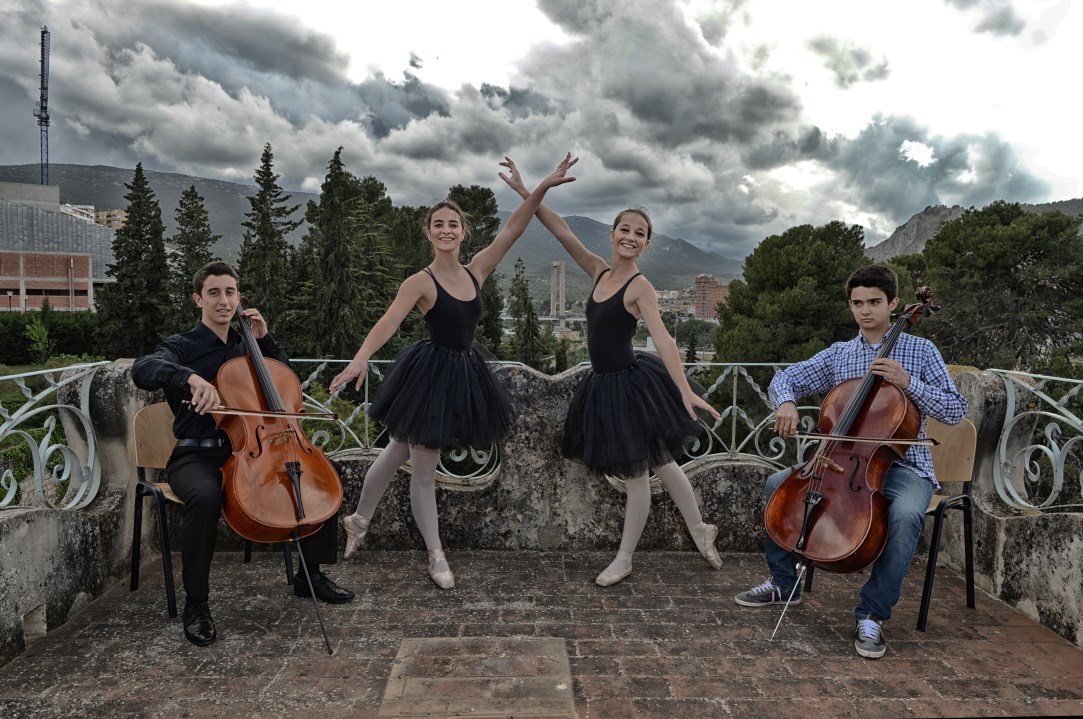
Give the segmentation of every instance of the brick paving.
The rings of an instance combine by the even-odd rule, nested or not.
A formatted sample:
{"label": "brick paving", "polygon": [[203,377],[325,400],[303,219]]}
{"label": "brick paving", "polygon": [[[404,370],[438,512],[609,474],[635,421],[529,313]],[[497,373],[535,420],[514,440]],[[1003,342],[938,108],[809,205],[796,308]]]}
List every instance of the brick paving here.
{"label": "brick paving", "polygon": [[159,563],[145,565],[141,589],[131,594],[123,582],[0,670],[0,717],[234,717],[238,719],[408,716],[743,717],[801,716],[886,717],[1083,715],[1083,650],[979,590],[976,611],[965,608],[963,581],[948,570],[940,570],[927,633],[914,630],[924,566],[914,566],[892,621],[885,627],[889,653],[879,661],[861,659],[853,652],[851,609],[863,576],[817,574],[815,592],[788,613],[775,641],[767,641],[778,617],[777,608],[738,608],[731,597],[764,579],[763,558],[749,554],[724,554],[724,567],[715,573],[694,553],[640,552],[632,577],[606,590],[593,585],[594,576],[611,558],[607,552],[449,552],[457,588],[442,592],[427,579],[423,552],[362,552],[357,560],[331,567],[331,576],[359,595],[350,605],[322,606],[335,654],[327,656],[310,601],[295,598],[284,582],[280,554],[269,550],[243,565],[238,554],[218,554],[212,576],[212,606],[220,640],[204,649],[185,642],[179,619],[167,619]]}

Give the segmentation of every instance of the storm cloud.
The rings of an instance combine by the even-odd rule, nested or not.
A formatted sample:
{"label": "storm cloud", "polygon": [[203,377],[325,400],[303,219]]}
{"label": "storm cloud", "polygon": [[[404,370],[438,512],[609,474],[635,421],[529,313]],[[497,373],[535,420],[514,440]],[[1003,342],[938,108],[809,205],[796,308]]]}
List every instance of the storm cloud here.
{"label": "storm cloud", "polygon": [[[209,8],[175,0],[98,0],[59,7],[47,0],[0,0],[5,20],[0,35],[0,164],[37,162],[38,130],[30,111],[38,93],[38,31],[47,21],[53,34],[51,151],[54,162],[135,166],[249,183],[265,143],[271,143],[284,187],[317,191],[329,158],[340,145],[348,169],[383,180],[395,203],[424,204],[441,198],[454,183],[492,186],[502,207],[510,208],[518,199],[496,179],[497,163],[506,154],[515,158],[528,182],[540,180],[568,150],[581,157],[572,189],[554,191],[551,200],[561,212],[608,220],[626,206],[646,206],[660,231],[728,256],[742,258],[761,240],[794,224],[861,220],[872,243],[930,203],[980,205],[996,199],[1037,200],[1047,188],[1021,165],[1010,145],[993,133],[935,137],[914,117],[873,117],[853,138],[831,135],[810,121],[789,76],[768,71],[769,49],[731,45],[729,39],[746,20],[747,0],[719,1],[698,16],[689,16],[682,0],[541,0],[537,5],[566,35],[565,41],[523,48],[514,81],[446,89],[422,81],[425,56],[413,48],[398,78],[375,73],[351,82],[348,56],[331,37],[306,28],[298,19],[244,5]],[[856,44],[821,36],[808,46],[847,90],[888,77],[889,61]],[[958,9],[1009,28],[1011,5],[978,0],[953,0]],[[928,147],[929,162],[916,162],[902,147]],[[794,167],[814,179],[798,185],[788,179]]]}
{"label": "storm cloud", "polygon": [[860,81],[873,81],[885,79],[890,73],[889,64],[886,58],[874,59],[873,54],[870,50],[846,43],[831,37],[821,36],[808,41],[808,48],[823,58],[826,67],[834,74],[836,86],[845,89]]}
{"label": "storm cloud", "polygon": [[[971,206],[981,206],[999,198],[1009,197],[1022,202],[1040,200],[1048,191],[1048,186],[1022,167],[1010,146],[994,134],[976,135],[960,135],[948,138],[930,135],[927,130],[912,118],[877,116],[855,139],[839,143],[828,164],[837,171],[848,194],[855,194],[865,206],[893,217],[907,216],[924,207],[937,204]],[[930,149],[932,153],[928,162],[917,162],[902,151],[905,143],[917,143]]]}

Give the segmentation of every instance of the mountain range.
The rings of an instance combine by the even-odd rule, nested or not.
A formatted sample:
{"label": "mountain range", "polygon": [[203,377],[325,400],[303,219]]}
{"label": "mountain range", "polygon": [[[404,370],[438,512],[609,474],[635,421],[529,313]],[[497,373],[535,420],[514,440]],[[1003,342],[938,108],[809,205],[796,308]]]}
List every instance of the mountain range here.
{"label": "mountain range", "polygon": [[[884,261],[896,256],[921,252],[927,242],[944,223],[958,218],[968,209],[957,205],[950,207],[938,205],[928,207],[912,216],[907,222],[900,226],[884,241],[867,249],[866,253],[873,261]],[[1083,217],[1083,198],[1049,203],[1033,204],[1020,203],[1021,208],[1026,212],[1039,213],[1058,211],[1070,216]]]}
{"label": "mountain range", "polygon": [[[179,174],[145,170],[146,178],[160,205],[167,239],[176,231],[175,214],[182,192],[193,185],[204,199],[213,232],[222,236],[215,250],[224,259],[235,262],[242,242],[244,213],[251,208],[247,197],[256,193],[256,186]],[[640,267],[658,289],[677,289],[691,287],[697,274],[707,273],[724,282],[740,275],[742,262],[704,251],[681,239],[656,234],[650,247],[641,260]],[[51,164],[49,168],[50,182],[60,187],[60,202],[76,205],[93,205],[97,210],[125,209],[126,184],[131,182],[135,170],[95,165]],[[557,242],[535,218],[498,270],[508,278],[512,277],[516,258],[523,258],[528,277],[547,275],[552,261],[569,259]],[[609,225],[586,217],[570,216],[565,219],[590,250],[606,258],[610,258]],[[38,184],[40,177],[40,166],[36,164],[0,166],[0,181]],[[295,217],[300,216],[308,200],[319,200],[318,194],[287,189],[291,204],[302,205]],[[583,274],[573,264],[567,268],[570,296],[577,283],[572,273]],[[293,243],[299,242],[307,226],[303,224],[287,238]],[[504,210],[499,213],[502,223],[511,213]]]}

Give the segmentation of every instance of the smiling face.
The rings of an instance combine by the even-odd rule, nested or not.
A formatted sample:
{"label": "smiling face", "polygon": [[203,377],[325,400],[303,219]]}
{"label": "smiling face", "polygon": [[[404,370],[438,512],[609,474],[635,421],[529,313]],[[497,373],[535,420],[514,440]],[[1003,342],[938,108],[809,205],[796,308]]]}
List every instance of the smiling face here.
{"label": "smiling face", "polygon": [[433,245],[435,252],[453,252],[457,255],[462,240],[464,236],[465,228],[462,216],[455,210],[450,207],[441,207],[430,214],[427,230],[430,241]]}
{"label": "smiling face", "polygon": [[229,275],[210,275],[204,281],[200,293],[193,293],[193,299],[201,309],[202,315],[201,319],[203,323],[220,335],[227,331],[239,301],[239,296],[236,278]]}
{"label": "smiling face", "polygon": [[615,256],[619,256],[635,258],[646,248],[650,240],[651,229],[649,221],[637,212],[626,211],[618,217],[610,234]]}

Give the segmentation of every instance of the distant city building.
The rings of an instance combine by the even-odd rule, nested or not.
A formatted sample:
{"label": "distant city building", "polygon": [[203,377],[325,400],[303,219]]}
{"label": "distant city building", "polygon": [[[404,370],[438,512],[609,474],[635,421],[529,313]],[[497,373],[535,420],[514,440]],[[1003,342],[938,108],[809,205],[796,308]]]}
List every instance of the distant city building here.
{"label": "distant city building", "polygon": [[717,307],[719,303],[725,303],[728,298],[728,285],[720,284],[711,274],[700,274],[695,278],[694,293],[694,311],[696,319],[707,320],[717,319]]}
{"label": "distant city building", "polygon": [[[56,185],[43,185],[7,182],[0,182],[0,199],[27,206],[59,213],[60,199],[60,188]],[[0,235],[0,241],[5,239],[5,235]]]}
{"label": "distant city building", "polygon": [[578,329],[564,328],[558,328],[554,327],[554,337],[557,339],[566,339],[574,341],[577,341],[581,339],[581,333]]}
{"label": "distant city building", "polygon": [[87,222],[95,222],[96,218],[95,209],[93,205],[74,205],[66,203],[59,206],[59,211],[63,213]]}
{"label": "distant city building", "polygon": [[656,291],[659,306],[659,310],[663,312],[668,311],[678,315],[693,315],[693,288],[685,288],[676,290],[662,290]]}
{"label": "distant city building", "polygon": [[115,231],[60,210],[59,187],[0,182],[0,310],[22,311],[39,309],[46,297],[53,308],[64,310],[85,310],[93,308],[95,289],[113,280],[104,274],[113,261],[112,247]]}
{"label": "distant city building", "polygon": [[[20,311],[40,309],[47,298],[51,308],[61,310],[87,310],[92,307],[94,288],[91,256],[87,254],[31,252],[0,250],[0,311]],[[3,304],[3,294],[7,294],[7,305]]]}
{"label": "distant city building", "polygon": [[119,209],[114,209],[110,210],[102,210],[96,212],[94,221],[98,224],[115,230],[124,227],[127,219],[127,211]]}

